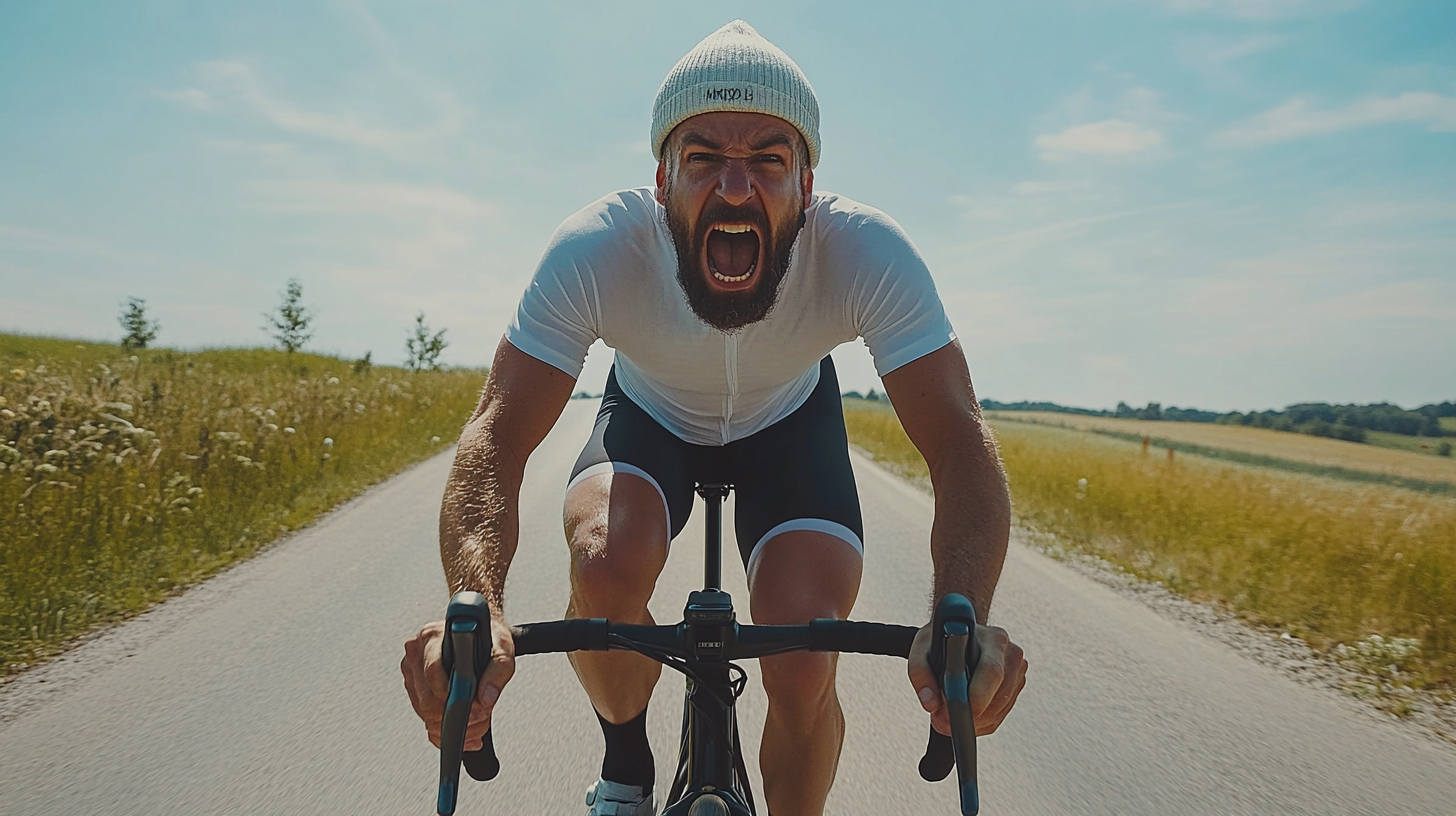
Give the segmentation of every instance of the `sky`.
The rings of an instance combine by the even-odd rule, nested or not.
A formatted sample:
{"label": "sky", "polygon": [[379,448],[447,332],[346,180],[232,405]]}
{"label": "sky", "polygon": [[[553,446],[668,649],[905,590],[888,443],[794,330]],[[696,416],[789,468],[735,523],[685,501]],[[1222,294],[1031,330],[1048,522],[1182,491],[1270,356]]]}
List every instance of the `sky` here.
{"label": "sky", "polygon": [[[651,184],[655,167],[647,141],[651,102],[664,75],[697,41],[733,18],[744,18],[801,65],[821,102],[823,154],[815,185],[881,208],[900,222],[929,263],[982,397],[1107,408],[1121,402],[1250,411],[1307,401],[1425,403],[1456,398],[1456,4],[1446,0],[1092,0],[1003,3],[725,2],[514,3],[126,0],[0,4],[0,330],[117,341],[119,302],[141,296],[162,326],[158,344],[188,348],[267,345],[262,319],[292,277],[317,313],[313,350],[398,363],[417,312],[449,340],[445,364],[486,365],[548,238],[561,220],[608,191]],[[880,388],[862,343],[835,351],[843,389]],[[599,391],[612,352],[595,347],[580,387]]]}

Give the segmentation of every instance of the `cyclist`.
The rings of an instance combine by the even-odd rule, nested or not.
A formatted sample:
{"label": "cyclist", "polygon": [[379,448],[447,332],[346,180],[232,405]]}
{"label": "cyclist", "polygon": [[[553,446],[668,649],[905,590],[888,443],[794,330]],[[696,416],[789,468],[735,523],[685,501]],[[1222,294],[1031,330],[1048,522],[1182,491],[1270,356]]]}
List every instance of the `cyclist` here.
{"label": "cyclist", "polygon": [[[647,605],[672,539],[688,520],[695,481],[737,485],[735,530],[748,577],[753,622],[779,625],[849,615],[862,577],[863,531],[830,350],[863,336],[903,427],[929,464],[936,502],[931,539],[934,596],[961,591],[985,621],[1009,539],[1010,499],[992,435],[981,419],[965,360],[922,259],[896,223],[877,209],[812,188],[820,150],[818,103],[800,67],[743,21],[733,21],[699,43],[667,74],[654,103],[650,142],[658,163],[655,186],[611,193],[567,219],[552,238],[501,342],[479,406],[464,430],[441,507],[441,554],[450,589],[481,591],[491,604],[494,657],[481,682],[466,749],[478,749],[493,707],[514,669],[513,646],[503,612],[503,589],[517,542],[518,495],[526,459],[547,434],[572,393],[588,348],[598,338],[617,350],[595,425],[568,484],[563,515],[571,558],[569,616],[652,623]],[[766,800],[774,815],[820,814],[834,777],[844,732],[832,653],[795,653],[760,661],[769,706],[760,755]],[[607,747],[600,778],[587,792],[588,815],[653,814],[654,763],[646,737],[646,707],[662,667],[637,653],[578,652],[571,661],[599,719]],[[1025,683],[1026,660],[1002,628],[982,627],[971,695],[980,734],[996,731]],[[412,703],[437,745],[447,682],[440,663],[441,621],[410,638],[401,666]],[[921,631],[909,664],[912,687],[938,730],[949,733],[945,704],[928,669],[929,626]]]}

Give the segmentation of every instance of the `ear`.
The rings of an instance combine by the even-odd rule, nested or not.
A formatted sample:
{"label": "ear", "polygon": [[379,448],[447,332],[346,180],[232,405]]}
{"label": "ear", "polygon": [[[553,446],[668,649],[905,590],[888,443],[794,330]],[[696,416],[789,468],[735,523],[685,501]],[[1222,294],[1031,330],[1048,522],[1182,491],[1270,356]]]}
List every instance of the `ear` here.
{"label": "ear", "polygon": [[806,210],[810,207],[813,190],[814,176],[812,169],[805,169],[801,174],[801,189],[803,205]]}
{"label": "ear", "polygon": [[655,176],[656,190],[656,200],[665,206],[665,185],[666,177],[665,160],[660,160],[658,163]]}

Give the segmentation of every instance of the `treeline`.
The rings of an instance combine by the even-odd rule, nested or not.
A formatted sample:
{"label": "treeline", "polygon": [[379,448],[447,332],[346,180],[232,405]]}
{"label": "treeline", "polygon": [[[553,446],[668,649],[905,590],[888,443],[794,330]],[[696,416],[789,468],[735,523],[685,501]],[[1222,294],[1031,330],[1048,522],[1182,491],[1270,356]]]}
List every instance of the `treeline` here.
{"label": "treeline", "polygon": [[1251,426],[1361,442],[1366,441],[1367,432],[1376,431],[1406,436],[1437,438],[1456,434],[1443,428],[1439,420],[1444,417],[1456,417],[1456,402],[1449,401],[1425,405],[1411,411],[1389,403],[1361,405],[1334,405],[1323,403],[1292,404],[1281,410],[1222,413],[1191,408],[1165,407],[1153,401],[1139,408],[1120,401],[1113,411],[1070,407],[1048,402],[1023,402],[1007,403],[988,399],[981,402],[984,409],[1007,411],[1038,411],[1132,419],[1213,423]]}
{"label": "treeline", "polygon": [[1216,421],[1223,424],[1237,424],[1291,431],[1363,442],[1367,431],[1378,431],[1407,436],[1439,437],[1456,434],[1445,432],[1439,418],[1456,416],[1456,403],[1448,401],[1408,410],[1386,403],[1366,405],[1332,405],[1321,403],[1290,405],[1285,410],[1242,413],[1236,412],[1219,416]]}

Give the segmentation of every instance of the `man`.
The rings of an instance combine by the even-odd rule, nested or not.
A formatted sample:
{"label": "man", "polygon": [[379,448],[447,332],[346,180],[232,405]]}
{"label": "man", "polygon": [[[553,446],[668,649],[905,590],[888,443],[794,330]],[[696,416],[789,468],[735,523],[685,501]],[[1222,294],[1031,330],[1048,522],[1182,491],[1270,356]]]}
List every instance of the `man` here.
{"label": "man", "polygon": [[[758,624],[803,623],[815,617],[848,617],[858,591],[864,542],[830,349],[864,336],[898,416],[930,467],[936,500],[933,532],[934,596],[962,591],[986,621],[1009,535],[1009,499],[992,436],[982,422],[964,358],[922,260],[897,225],[877,209],[812,189],[820,148],[817,100],[797,64],[740,20],[705,38],[673,68],[657,94],[650,137],[658,165],[655,187],[613,193],[567,219],[554,236],[499,348],[480,406],[463,433],[441,512],[441,551],[450,590],[479,590],[491,603],[494,656],[482,682],[466,745],[478,748],[492,709],[514,669],[513,646],[503,612],[503,587],[517,540],[517,500],[526,459],[553,426],[571,393],[589,346],[599,338],[617,350],[594,430],[569,480],[563,513],[572,561],[569,615],[650,624],[647,604],[673,539],[691,511],[694,480],[737,485],[735,530],[749,580],[751,618]],[[845,725],[835,691],[835,655],[797,652],[760,661],[769,704],[761,752],[765,799],[773,816],[820,815],[834,777]],[[600,719],[607,747],[600,778],[586,795],[592,816],[653,815],[654,764],[646,735],[646,709],[661,666],[635,653],[572,654],[572,663]],[[971,696],[981,734],[996,730],[1023,686],[1027,662],[1002,629],[985,626]],[[441,621],[410,639],[402,666],[411,700],[437,745],[447,683],[440,662]],[[948,715],[927,665],[929,628],[922,629],[910,662],[911,685],[938,729],[948,733]]]}

